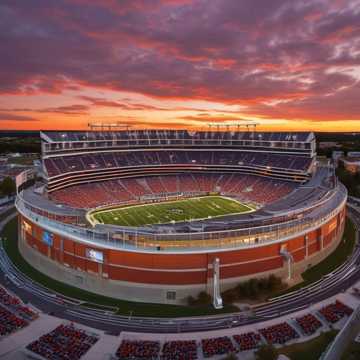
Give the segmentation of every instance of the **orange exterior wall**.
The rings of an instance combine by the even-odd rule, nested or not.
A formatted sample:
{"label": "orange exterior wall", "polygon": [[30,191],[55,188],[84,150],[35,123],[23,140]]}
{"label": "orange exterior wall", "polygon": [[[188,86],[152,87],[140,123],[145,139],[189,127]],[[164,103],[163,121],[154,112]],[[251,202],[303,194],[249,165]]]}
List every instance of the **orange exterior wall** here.
{"label": "orange exterior wall", "polygon": [[[94,273],[109,279],[139,283],[180,285],[193,284],[204,284],[212,273],[211,266],[215,258],[219,258],[221,267],[220,272],[222,279],[249,275],[279,269],[285,265],[279,250],[284,247],[291,253],[296,263],[303,261],[306,257],[306,243],[308,256],[313,255],[321,250],[321,246],[328,247],[335,238],[337,230],[345,218],[345,208],[340,214],[318,229],[307,234],[307,241],[304,235],[276,244],[266,245],[254,248],[209,253],[181,254],[157,253],[153,254],[129,252],[118,250],[103,249],[97,246],[88,246],[54,234],[52,247],[42,242],[42,228],[26,219],[20,218],[31,226],[31,231],[27,231],[25,236],[27,244],[42,254],[63,265],[77,270]],[[101,264],[93,261],[87,257],[87,248],[103,252],[103,263]]]}

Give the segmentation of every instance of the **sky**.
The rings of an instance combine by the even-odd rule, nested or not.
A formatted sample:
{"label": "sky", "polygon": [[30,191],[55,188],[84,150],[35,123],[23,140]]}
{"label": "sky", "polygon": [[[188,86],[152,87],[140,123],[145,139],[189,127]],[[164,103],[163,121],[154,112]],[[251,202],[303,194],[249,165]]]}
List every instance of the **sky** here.
{"label": "sky", "polygon": [[86,129],[91,124],[109,123],[126,124],[134,128],[208,128],[209,124],[225,126],[252,121],[262,130],[341,131],[360,131],[360,0],[193,0],[0,0],[0,130],[19,129]]}

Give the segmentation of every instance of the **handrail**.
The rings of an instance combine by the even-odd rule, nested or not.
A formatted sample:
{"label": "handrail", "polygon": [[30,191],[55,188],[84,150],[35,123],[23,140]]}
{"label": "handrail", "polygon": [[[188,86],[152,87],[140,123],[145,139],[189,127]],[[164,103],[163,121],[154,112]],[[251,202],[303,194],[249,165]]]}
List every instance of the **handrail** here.
{"label": "handrail", "polygon": [[143,230],[122,228],[118,231],[97,230],[69,224],[64,224],[33,212],[30,205],[18,194],[15,204],[19,212],[26,218],[56,233],[88,243],[96,243],[110,247],[128,249],[140,249],[156,251],[182,251],[186,249],[189,251],[209,249],[249,247],[259,246],[270,243],[285,240],[320,226],[335,216],[343,207],[346,201],[346,190],[342,191],[336,191],[337,196],[331,197],[328,201],[328,206],[313,210],[317,214],[307,214],[301,218],[282,223],[277,223],[255,227],[251,227],[240,229],[222,230],[211,232],[175,233],[153,233]]}

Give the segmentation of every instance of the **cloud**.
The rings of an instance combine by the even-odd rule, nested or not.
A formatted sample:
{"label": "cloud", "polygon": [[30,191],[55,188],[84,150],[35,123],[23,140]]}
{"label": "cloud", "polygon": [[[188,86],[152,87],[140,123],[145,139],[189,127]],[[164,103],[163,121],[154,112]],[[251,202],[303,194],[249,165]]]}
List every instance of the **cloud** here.
{"label": "cloud", "polygon": [[56,113],[68,115],[80,115],[87,114],[89,109],[89,107],[85,105],[78,104],[74,104],[74,105],[63,106],[46,108],[39,110],[37,110],[37,112],[48,113]]}
{"label": "cloud", "polygon": [[183,120],[189,120],[208,124],[211,123],[225,123],[230,122],[234,123],[244,121],[242,120],[246,120],[240,116],[238,116],[230,115],[226,113],[214,115],[215,114],[205,113],[199,113],[196,115],[191,115],[178,117],[178,119]]}
{"label": "cloud", "polygon": [[[358,1],[335,2],[330,0],[299,1],[285,0],[249,0],[240,2],[236,0],[173,0],[77,1],[58,0],[55,4],[44,0],[17,2],[5,0],[0,3],[0,37],[3,53],[0,57],[0,93],[18,95],[75,93],[84,88],[142,94],[156,99],[189,101],[200,100],[241,106],[247,113],[265,118],[277,116],[288,119],[303,118],[310,119],[359,119],[356,96],[360,59],[360,14]],[[83,115],[98,107],[131,111],[178,111],[177,107],[157,106],[81,95],[76,97],[88,104],[49,107],[45,104],[39,112],[59,113],[66,115]]]}
{"label": "cloud", "polygon": [[19,115],[8,113],[0,112],[0,121],[17,121],[15,122],[22,121],[38,121],[38,119],[28,116],[23,115]]}

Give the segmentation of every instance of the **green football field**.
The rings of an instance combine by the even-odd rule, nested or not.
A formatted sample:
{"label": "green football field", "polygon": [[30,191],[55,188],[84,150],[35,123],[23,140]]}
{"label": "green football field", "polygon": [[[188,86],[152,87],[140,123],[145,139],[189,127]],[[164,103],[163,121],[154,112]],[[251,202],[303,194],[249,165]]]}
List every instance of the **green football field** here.
{"label": "green football field", "polygon": [[202,197],[141,205],[136,205],[118,208],[100,210],[89,215],[89,220],[94,224],[99,223],[126,226],[137,226],[178,222],[203,219],[216,217],[220,217],[226,215],[244,213],[254,211],[252,207],[244,204],[232,199],[219,196],[208,196]]}

